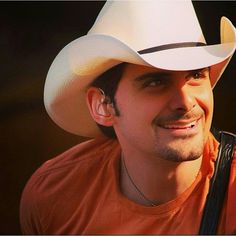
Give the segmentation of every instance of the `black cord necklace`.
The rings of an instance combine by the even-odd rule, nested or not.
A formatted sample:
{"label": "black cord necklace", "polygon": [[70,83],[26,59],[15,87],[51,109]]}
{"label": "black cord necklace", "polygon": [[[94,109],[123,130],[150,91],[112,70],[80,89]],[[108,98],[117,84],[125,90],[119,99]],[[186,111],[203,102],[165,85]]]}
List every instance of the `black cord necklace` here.
{"label": "black cord necklace", "polygon": [[155,204],[152,200],[148,199],[145,195],[138,187],[134,182],[130,175],[126,166],[125,161],[123,155],[121,155],[122,162],[124,167],[124,169],[131,183],[142,198],[152,206],[155,207],[153,206],[157,206],[157,204]]}

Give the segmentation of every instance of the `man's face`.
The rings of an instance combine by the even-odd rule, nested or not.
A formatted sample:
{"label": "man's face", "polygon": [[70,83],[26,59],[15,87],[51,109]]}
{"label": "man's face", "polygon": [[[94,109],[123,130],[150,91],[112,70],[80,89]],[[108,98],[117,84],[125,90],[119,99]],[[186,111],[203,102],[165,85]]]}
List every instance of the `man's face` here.
{"label": "man's face", "polygon": [[121,115],[115,117],[113,126],[123,150],[133,155],[142,155],[174,161],[178,161],[193,160],[199,158],[202,154],[204,145],[210,128],[213,111],[213,97],[209,77],[209,72],[208,68],[194,71],[169,71],[129,64],[126,67],[115,96],[116,104]]}

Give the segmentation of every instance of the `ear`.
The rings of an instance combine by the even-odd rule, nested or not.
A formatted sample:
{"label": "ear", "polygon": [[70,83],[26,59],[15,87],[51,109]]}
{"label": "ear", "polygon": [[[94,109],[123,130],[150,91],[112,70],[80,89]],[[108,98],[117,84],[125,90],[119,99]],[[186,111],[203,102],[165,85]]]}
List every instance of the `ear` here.
{"label": "ear", "polygon": [[108,103],[104,100],[106,100],[105,95],[101,93],[101,92],[98,88],[94,87],[90,87],[87,91],[86,101],[91,115],[93,117],[94,121],[101,125],[106,126],[112,126],[114,122],[114,113],[115,115],[114,108],[111,106],[113,105]]}

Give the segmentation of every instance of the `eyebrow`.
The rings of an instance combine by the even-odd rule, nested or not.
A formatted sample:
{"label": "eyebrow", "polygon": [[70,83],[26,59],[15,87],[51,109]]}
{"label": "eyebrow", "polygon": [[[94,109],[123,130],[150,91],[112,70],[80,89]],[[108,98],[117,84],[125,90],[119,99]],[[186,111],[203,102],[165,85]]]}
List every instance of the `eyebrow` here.
{"label": "eyebrow", "polygon": [[206,68],[202,68],[188,71],[191,73],[192,72],[201,72],[210,71],[210,67],[204,67]]}
{"label": "eyebrow", "polygon": [[135,82],[140,82],[145,80],[149,77],[161,78],[171,76],[171,73],[165,72],[149,72],[151,73],[146,73],[135,78],[134,81]]}
{"label": "eyebrow", "polygon": [[[170,73],[166,71],[160,72],[156,71],[156,72],[145,73],[145,74],[139,76],[134,79],[134,82],[141,82],[145,80],[149,77],[154,77],[158,79],[159,78],[163,78],[172,76],[172,73]],[[185,71],[188,72],[188,75],[198,72],[201,72],[210,71],[210,68],[208,67],[204,67],[206,68],[203,68],[191,70]]]}

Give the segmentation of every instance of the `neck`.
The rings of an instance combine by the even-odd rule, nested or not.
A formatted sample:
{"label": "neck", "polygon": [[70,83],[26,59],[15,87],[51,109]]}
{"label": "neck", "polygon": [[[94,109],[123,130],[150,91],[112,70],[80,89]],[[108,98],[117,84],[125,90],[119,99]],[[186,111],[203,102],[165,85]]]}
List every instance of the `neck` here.
{"label": "neck", "polygon": [[[150,206],[153,202],[155,206],[156,205],[162,204],[174,199],[186,190],[195,180],[200,168],[202,159],[201,157],[193,161],[175,162],[159,159],[151,160],[153,159],[139,157],[134,159],[134,157],[130,158],[124,154],[122,158],[123,160],[121,163],[121,190],[124,195],[135,202],[140,204]],[[143,197],[141,193],[143,193]]]}

